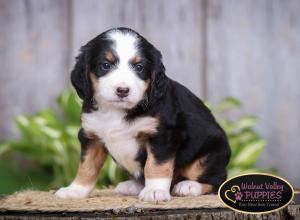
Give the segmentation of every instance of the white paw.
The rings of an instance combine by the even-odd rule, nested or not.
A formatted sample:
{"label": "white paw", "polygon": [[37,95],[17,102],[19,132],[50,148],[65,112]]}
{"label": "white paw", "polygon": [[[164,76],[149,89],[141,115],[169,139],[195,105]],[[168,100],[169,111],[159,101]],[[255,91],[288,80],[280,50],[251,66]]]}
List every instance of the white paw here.
{"label": "white paw", "polygon": [[139,195],[139,194],[143,188],[143,185],[142,185],[136,181],[132,180],[127,180],[129,181],[120,182],[115,189],[115,192],[125,195],[130,195],[135,196]]}
{"label": "white paw", "polygon": [[84,198],[88,197],[93,188],[94,187],[88,186],[83,186],[73,183],[67,187],[63,187],[58,190],[55,192],[55,196],[59,197],[60,198]]}
{"label": "white paw", "polygon": [[145,187],[140,193],[139,195],[139,199],[143,201],[151,202],[168,201],[171,199],[170,192],[168,190],[158,189],[149,188]]}
{"label": "white paw", "polygon": [[182,181],[175,185],[173,189],[173,193],[178,196],[198,196],[202,194],[202,188],[201,184],[195,181],[187,180],[186,181]]}

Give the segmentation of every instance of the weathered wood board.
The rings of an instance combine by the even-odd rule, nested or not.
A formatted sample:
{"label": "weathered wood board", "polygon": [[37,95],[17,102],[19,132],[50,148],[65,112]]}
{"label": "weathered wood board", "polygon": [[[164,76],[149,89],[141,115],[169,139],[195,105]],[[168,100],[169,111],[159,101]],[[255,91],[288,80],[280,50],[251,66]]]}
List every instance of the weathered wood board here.
{"label": "weathered wood board", "polygon": [[260,160],[260,167],[274,167],[284,177],[295,185],[300,186],[300,175],[296,167],[300,167],[299,151],[300,141],[300,59],[300,21],[299,17],[300,1],[279,1],[257,0],[237,1],[233,0],[225,1],[212,0],[208,1],[207,22],[207,76],[208,100],[216,102],[226,96],[235,96],[244,102],[244,112],[257,115],[259,119],[257,130],[268,140],[267,147]]}
{"label": "weathered wood board", "polygon": [[201,19],[202,15],[201,1],[180,0],[175,2],[171,0],[155,0],[151,1],[143,0],[140,1],[130,0],[125,1],[119,0],[112,1],[108,0],[101,1],[95,0],[86,1],[74,0],[73,55],[76,56],[78,49],[89,40],[106,30],[115,27],[123,26],[132,28],[140,33],[156,46],[162,52],[165,65],[169,76],[179,81],[188,87],[200,97],[203,93],[203,85],[201,72],[203,59],[202,55],[202,37],[201,33],[202,27],[202,23]]}
{"label": "weathered wood board", "polygon": [[14,117],[19,114],[29,113],[33,113],[38,110],[49,107],[49,105],[54,106],[55,99],[58,95],[68,84],[69,73],[68,68],[69,47],[68,42],[70,37],[68,33],[69,26],[68,15],[68,1],[61,1],[57,0],[51,1],[46,0],[38,1],[33,0],[25,1],[14,0],[10,1],[0,0],[0,64],[1,68],[0,77],[0,119],[1,123],[0,130],[0,139],[8,138],[17,134],[12,132],[15,128],[13,121]]}
{"label": "weathered wood board", "polygon": [[127,26],[137,30],[161,50],[168,75],[185,85],[201,97],[216,102],[228,95],[236,96],[246,104],[242,113],[257,114],[260,120],[257,129],[268,141],[267,149],[262,156],[259,165],[263,167],[272,167],[278,170],[280,175],[285,177],[296,186],[300,186],[300,173],[297,169],[300,165],[299,155],[300,135],[300,61],[300,21],[299,16],[300,0],[247,0],[243,1],[233,0],[224,1],[220,0],[113,0],[66,1],[54,0],[0,0],[0,116],[0,140],[18,136],[12,120],[16,115],[24,113],[33,113],[41,109],[55,105],[55,98],[69,83],[69,75],[79,48],[94,36],[109,28],[120,26]]}
{"label": "weathered wood board", "polygon": [[254,215],[235,212],[227,208],[222,204],[217,195],[205,195],[197,197],[173,197],[171,201],[155,203],[138,201],[137,197],[131,196],[121,196],[113,192],[112,188],[104,190],[97,190],[93,192],[90,198],[84,199],[60,199],[54,196],[53,192],[29,191],[19,192],[5,198],[0,199],[0,220],[5,219],[84,219],[90,219],[94,218],[101,219],[189,219],[282,219],[300,218],[300,210],[299,201],[294,200],[287,208],[267,214],[256,214]]}

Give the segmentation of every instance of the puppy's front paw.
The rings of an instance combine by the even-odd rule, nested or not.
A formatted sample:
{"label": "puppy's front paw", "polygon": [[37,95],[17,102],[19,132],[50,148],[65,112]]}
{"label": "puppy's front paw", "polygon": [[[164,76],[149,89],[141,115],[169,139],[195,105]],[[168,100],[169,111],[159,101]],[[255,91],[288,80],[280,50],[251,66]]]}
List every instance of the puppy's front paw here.
{"label": "puppy's front paw", "polygon": [[143,188],[143,185],[142,185],[136,181],[132,180],[127,180],[129,181],[120,182],[115,189],[115,192],[125,195],[130,195],[135,196],[139,195],[139,194]]}
{"label": "puppy's front paw", "polygon": [[145,187],[140,193],[139,195],[139,199],[143,201],[151,202],[168,201],[171,199],[170,192],[168,190],[158,189],[154,189],[149,187]]}
{"label": "puppy's front paw", "polygon": [[67,187],[63,187],[58,190],[55,192],[55,196],[56,196],[60,198],[84,198],[88,197],[93,188],[94,187],[87,186],[83,186],[76,184],[73,183]]}
{"label": "puppy's front paw", "polygon": [[173,193],[178,196],[198,196],[202,194],[202,188],[201,184],[195,181],[187,180],[180,182],[174,186]]}

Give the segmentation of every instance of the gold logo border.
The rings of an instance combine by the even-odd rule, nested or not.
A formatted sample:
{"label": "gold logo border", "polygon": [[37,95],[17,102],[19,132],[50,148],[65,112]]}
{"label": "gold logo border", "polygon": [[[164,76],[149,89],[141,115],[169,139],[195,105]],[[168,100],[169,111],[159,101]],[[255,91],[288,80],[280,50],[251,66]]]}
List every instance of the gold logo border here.
{"label": "gold logo border", "polygon": [[[286,180],[284,178],[274,175],[275,174],[263,173],[264,172],[259,173],[253,172],[255,173],[247,173],[235,176],[228,179],[223,183],[221,185],[219,188],[218,193],[219,200],[227,207],[232,210],[238,212],[248,214],[265,214],[275,212],[288,206],[290,203],[294,198],[294,194],[295,194],[293,186]],[[238,177],[244,176],[248,176],[250,175],[256,175],[269,176],[274,177],[281,180],[287,184],[291,189],[292,190],[292,194],[291,198],[284,206],[277,208],[273,210],[260,212],[251,212],[239,210],[231,207],[223,201],[220,195],[220,192],[224,184]],[[225,197],[227,198],[226,195]],[[227,189],[226,191],[228,191]]]}

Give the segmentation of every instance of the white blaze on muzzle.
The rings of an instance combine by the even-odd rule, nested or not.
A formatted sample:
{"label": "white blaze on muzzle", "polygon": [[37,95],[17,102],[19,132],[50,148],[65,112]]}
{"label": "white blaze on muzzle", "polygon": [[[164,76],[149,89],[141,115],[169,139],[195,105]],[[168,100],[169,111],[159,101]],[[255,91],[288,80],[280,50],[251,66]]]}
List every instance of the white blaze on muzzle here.
{"label": "white blaze on muzzle", "polygon": [[[131,33],[112,32],[108,35],[114,42],[113,46],[113,50],[115,51],[118,61],[110,72],[106,75],[98,79],[98,85],[96,97],[97,100],[116,107],[125,108],[132,108],[143,98],[147,85],[146,81],[142,80],[137,74],[134,70],[131,65],[131,61],[138,53],[136,45],[136,36]],[[117,94],[117,88],[129,88],[128,96],[121,98]]]}

